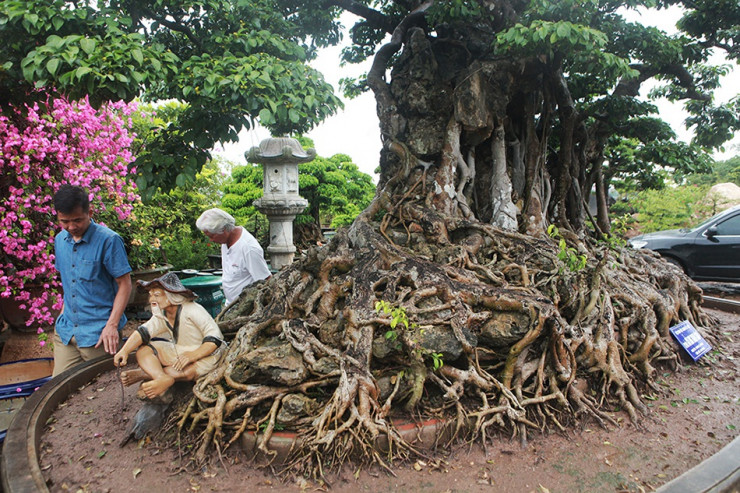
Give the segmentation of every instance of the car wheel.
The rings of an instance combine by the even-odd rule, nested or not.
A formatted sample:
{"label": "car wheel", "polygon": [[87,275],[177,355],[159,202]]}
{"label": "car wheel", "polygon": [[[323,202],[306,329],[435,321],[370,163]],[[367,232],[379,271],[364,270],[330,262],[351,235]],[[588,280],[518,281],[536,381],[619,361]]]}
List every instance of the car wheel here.
{"label": "car wheel", "polygon": [[685,269],[682,263],[678,260],[672,257],[664,256],[666,257],[663,257],[667,262],[672,264],[678,267],[682,272],[686,273]]}

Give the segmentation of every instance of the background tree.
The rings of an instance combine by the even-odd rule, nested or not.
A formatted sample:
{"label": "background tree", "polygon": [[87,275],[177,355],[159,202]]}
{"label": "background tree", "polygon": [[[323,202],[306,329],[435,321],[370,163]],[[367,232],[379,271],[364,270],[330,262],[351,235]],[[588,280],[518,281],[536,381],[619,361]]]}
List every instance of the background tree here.
{"label": "background tree", "polygon": [[740,187],[740,155],[723,161],[715,162],[712,166],[711,171],[707,173],[699,173],[691,176],[688,181],[695,184],[704,184],[713,185],[719,183],[731,182]]}
{"label": "background tree", "polygon": [[0,38],[4,47],[0,60],[0,107],[36,99],[36,88],[53,89],[73,99],[88,95],[95,106],[107,100],[131,100],[137,96],[146,101],[177,100],[185,105],[175,121],[160,129],[145,153],[141,153],[134,164],[140,191],[148,197],[158,187],[166,190],[192,179],[205,163],[216,142],[236,141],[239,130],[252,127],[256,118],[276,135],[294,131],[304,132],[342,106],[322,76],[305,63],[314,57],[317,48],[337,41],[336,7],[295,16],[298,5],[288,0],[278,2],[207,0],[179,0],[174,2],[155,0],[81,2],[60,0],[8,0],[0,5]]}
{"label": "background tree", "polygon": [[194,181],[166,192],[159,190],[149,200],[138,204],[134,209],[135,220],[139,229],[143,226],[157,236],[159,247],[158,261],[171,264],[174,270],[191,269],[200,270],[210,268],[209,255],[220,255],[219,245],[211,243],[208,239],[195,225],[197,219],[206,209],[219,206],[221,198],[221,187],[226,178],[225,172],[221,168],[222,164],[220,159],[209,161],[195,177]]}

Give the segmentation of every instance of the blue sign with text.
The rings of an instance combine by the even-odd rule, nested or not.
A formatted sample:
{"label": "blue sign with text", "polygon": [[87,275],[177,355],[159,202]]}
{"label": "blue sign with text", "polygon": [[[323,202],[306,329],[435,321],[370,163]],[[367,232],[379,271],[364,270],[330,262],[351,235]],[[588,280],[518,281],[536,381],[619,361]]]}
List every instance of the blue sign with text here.
{"label": "blue sign with text", "polygon": [[698,332],[689,321],[684,321],[668,329],[671,330],[670,331],[682,347],[687,351],[694,361],[696,361],[711,350],[712,348],[708,343]]}

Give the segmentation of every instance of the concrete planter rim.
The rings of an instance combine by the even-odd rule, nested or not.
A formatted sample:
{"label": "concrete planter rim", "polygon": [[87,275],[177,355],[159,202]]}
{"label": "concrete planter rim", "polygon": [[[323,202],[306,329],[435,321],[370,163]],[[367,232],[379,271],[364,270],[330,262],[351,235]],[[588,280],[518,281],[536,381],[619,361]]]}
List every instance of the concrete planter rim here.
{"label": "concrete planter rim", "polygon": [[58,405],[81,386],[91,381],[96,376],[115,367],[111,356],[103,356],[75,368],[70,369],[51,379],[29,397],[16,415],[8,428],[3,446],[1,468],[2,490],[7,493],[33,492],[49,492],[39,465],[38,449],[45,424]]}

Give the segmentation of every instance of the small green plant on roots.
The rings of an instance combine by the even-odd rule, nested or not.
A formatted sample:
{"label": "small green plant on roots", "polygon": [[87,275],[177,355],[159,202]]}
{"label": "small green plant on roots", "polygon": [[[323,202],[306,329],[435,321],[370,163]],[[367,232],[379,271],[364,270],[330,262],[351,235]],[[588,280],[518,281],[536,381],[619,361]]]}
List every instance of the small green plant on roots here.
{"label": "small green plant on roots", "polygon": [[[414,344],[414,350],[418,356],[427,357],[432,360],[432,366],[435,371],[439,369],[444,365],[443,354],[425,349],[420,344],[420,338],[425,333],[424,329],[420,329],[416,332],[418,326],[414,323],[410,323],[406,311],[405,307],[395,307],[383,299],[375,303],[375,311],[380,314],[390,315],[391,319],[389,323],[391,329],[385,332],[385,338],[392,342],[396,342],[399,336],[398,329],[402,329],[414,331],[414,335],[411,339]],[[396,343],[396,349],[400,349],[402,344]]]}
{"label": "small green plant on roots", "polygon": [[558,228],[554,225],[550,225],[547,230],[548,235],[552,238],[558,240],[558,245],[559,251],[557,255],[560,260],[564,263],[571,272],[577,272],[584,269],[587,263],[587,256],[580,254],[578,254],[576,249],[568,246],[565,240],[561,235]]}

